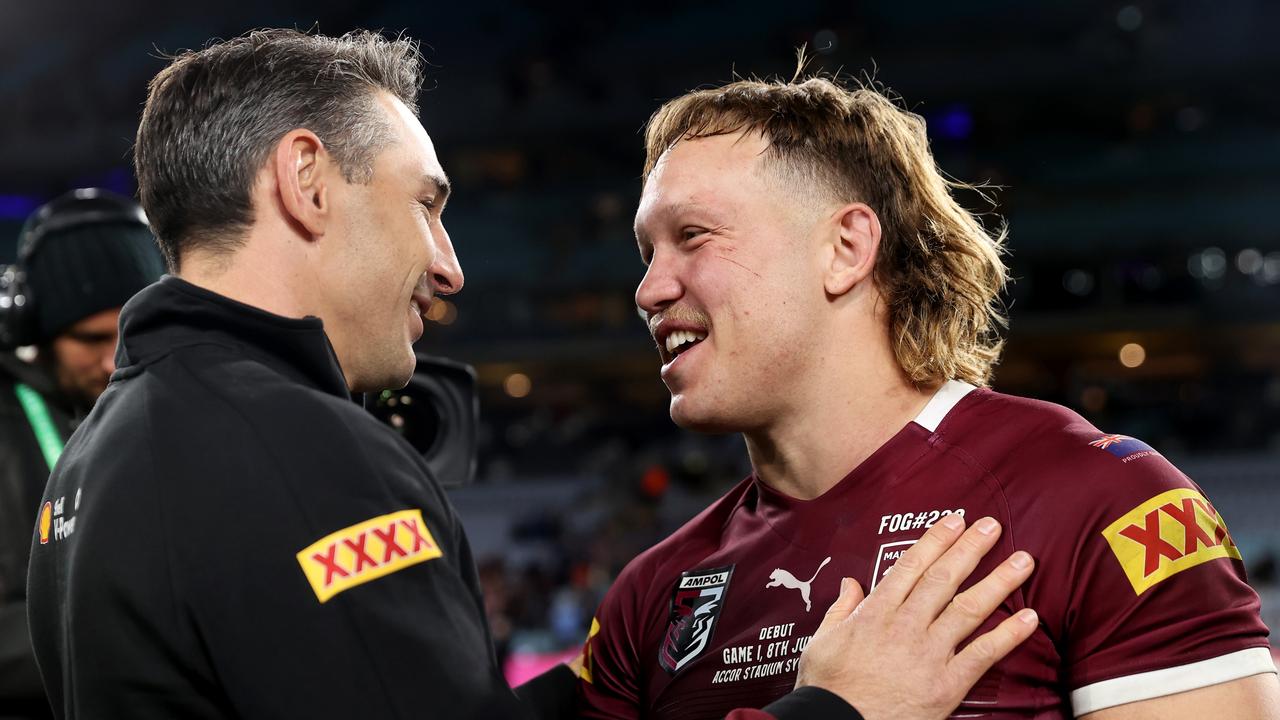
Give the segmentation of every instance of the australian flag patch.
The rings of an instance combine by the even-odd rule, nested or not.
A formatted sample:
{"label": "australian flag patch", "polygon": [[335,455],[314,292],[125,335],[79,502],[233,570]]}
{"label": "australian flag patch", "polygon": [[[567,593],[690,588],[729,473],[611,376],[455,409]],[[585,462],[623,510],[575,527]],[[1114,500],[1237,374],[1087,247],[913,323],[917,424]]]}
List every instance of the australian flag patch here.
{"label": "australian flag patch", "polygon": [[1140,440],[1129,436],[1117,434],[1106,434],[1090,442],[1090,446],[1104,450],[1126,462],[1158,454],[1155,450]]}

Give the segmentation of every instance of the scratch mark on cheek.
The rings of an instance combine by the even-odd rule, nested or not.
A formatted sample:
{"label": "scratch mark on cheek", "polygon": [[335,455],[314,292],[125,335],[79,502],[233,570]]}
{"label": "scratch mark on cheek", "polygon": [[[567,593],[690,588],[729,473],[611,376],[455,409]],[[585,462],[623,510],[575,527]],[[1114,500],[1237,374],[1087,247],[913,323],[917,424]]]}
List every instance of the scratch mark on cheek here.
{"label": "scratch mark on cheek", "polygon": [[725,255],[717,255],[717,257],[726,261],[744,270],[759,279],[762,277],[760,274],[739,262]]}

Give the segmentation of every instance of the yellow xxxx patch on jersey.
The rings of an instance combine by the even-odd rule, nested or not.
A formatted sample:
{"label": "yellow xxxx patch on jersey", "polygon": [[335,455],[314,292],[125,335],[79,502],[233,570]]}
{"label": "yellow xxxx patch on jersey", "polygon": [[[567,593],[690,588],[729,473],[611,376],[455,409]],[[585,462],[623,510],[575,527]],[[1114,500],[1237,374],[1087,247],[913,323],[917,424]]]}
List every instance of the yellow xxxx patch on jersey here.
{"label": "yellow xxxx patch on jersey", "polygon": [[442,556],[442,552],[432,537],[419,509],[411,509],[376,517],[330,534],[297,553],[297,558],[307,579],[320,602],[324,603],[341,592],[416,564]]}
{"label": "yellow xxxx patch on jersey", "polygon": [[593,667],[591,640],[600,632],[600,624],[597,618],[593,617],[589,633],[582,652],[569,663],[569,667],[579,678],[588,683],[592,683]]}
{"label": "yellow xxxx patch on jersey", "polygon": [[1238,549],[1233,541],[1221,516],[1203,495],[1193,489],[1177,489],[1162,493],[1141,504],[1101,531],[1138,596],[1170,576],[1212,560],[1223,558],[1242,559]]}

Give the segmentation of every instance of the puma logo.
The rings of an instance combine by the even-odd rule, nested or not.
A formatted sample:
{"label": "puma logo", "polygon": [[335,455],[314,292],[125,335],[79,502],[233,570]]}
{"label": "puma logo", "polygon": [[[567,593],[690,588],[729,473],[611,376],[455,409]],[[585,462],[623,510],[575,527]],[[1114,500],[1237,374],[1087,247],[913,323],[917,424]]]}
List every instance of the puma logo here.
{"label": "puma logo", "polygon": [[808,581],[800,581],[790,572],[781,568],[774,569],[770,575],[770,582],[764,587],[769,588],[781,586],[787,588],[800,590],[807,612],[811,610],[811,603],[810,598],[811,584],[818,574],[830,561],[832,557],[827,557],[820,564]]}

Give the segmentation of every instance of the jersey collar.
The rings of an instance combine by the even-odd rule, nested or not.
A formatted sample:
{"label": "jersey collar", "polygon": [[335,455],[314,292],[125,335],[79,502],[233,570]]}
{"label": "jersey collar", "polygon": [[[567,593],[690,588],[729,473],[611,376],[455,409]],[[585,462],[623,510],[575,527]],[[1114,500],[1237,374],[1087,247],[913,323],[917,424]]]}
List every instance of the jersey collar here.
{"label": "jersey collar", "polygon": [[976,389],[973,385],[958,380],[950,380],[942,385],[925,407],[913,421],[930,432],[936,432],[943,419],[963,398]]}
{"label": "jersey collar", "polygon": [[977,387],[960,381],[950,381],[942,385],[920,413],[827,492],[813,500],[800,500],[778,492],[764,484],[755,474],[751,476],[751,486],[740,503],[749,511],[754,511],[779,534],[800,547],[816,547],[829,542],[835,528],[857,522],[866,510],[867,492],[891,485],[912,472],[916,463],[929,454],[932,448],[931,438],[954,408]]}

